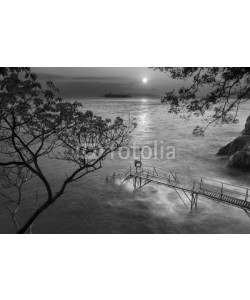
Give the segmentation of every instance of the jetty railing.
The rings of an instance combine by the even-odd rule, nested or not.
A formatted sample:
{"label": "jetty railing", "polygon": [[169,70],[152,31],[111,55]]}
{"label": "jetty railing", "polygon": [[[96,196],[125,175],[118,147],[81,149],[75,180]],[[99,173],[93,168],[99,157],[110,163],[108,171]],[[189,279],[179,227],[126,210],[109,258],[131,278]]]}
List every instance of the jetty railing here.
{"label": "jetty railing", "polygon": [[205,177],[200,177],[193,175],[188,175],[169,169],[161,168],[148,165],[143,165],[143,167],[138,167],[136,168],[132,166],[127,170],[123,174],[123,181],[126,177],[139,175],[145,178],[155,179],[160,180],[168,182],[175,184],[180,184],[184,186],[189,186],[190,189],[202,191],[202,190],[207,191],[225,196],[232,197],[242,200],[247,201],[250,199],[250,193],[249,188],[236,185],[229,183],[224,182]]}

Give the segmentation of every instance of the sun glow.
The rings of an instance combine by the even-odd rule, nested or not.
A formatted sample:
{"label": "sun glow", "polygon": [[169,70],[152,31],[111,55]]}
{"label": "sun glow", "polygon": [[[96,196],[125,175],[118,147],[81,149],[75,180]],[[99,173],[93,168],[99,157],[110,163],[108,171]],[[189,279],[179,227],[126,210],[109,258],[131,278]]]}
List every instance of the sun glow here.
{"label": "sun glow", "polygon": [[144,78],[142,79],[143,83],[147,83],[148,81],[148,79],[146,78]]}

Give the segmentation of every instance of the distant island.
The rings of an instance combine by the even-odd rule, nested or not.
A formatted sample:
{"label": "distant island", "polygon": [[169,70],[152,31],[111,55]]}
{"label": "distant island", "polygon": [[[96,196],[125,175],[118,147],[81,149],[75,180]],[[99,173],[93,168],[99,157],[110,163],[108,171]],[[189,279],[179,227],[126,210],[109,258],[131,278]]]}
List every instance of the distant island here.
{"label": "distant island", "polygon": [[105,93],[104,97],[109,98],[131,98],[131,95],[129,94],[117,93],[113,93],[111,92],[106,94]]}

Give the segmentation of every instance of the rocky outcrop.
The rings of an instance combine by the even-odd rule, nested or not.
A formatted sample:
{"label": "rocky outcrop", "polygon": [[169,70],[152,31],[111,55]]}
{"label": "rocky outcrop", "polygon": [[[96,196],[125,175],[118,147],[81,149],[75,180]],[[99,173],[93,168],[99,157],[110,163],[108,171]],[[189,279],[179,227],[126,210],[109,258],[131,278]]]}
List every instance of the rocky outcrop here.
{"label": "rocky outcrop", "polygon": [[243,131],[242,132],[243,135],[250,135],[250,116],[248,116],[248,118],[246,120],[245,127]]}
{"label": "rocky outcrop", "polygon": [[219,150],[218,155],[222,155],[227,157],[228,159],[228,166],[242,169],[246,170],[250,170],[250,116],[249,116],[246,121],[245,128],[242,133],[243,135],[238,137],[234,140]]}
{"label": "rocky outcrop", "polygon": [[219,150],[218,155],[222,155],[229,156],[237,152],[238,151],[247,149],[250,145],[250,135],[244,135],[238,137],[228,144],[223,147]]}
{"label": "rocky outcrop", "polygon": [[245,170],[250,170],[250,151],[237,151],[236,153],[229,158],[229,161],[228,166],[231,167],[239,168]]}
{"label": "rocky outcrop", "polygon": [[250,135],[250,121],[246,122],[244,131],[244,135]]}

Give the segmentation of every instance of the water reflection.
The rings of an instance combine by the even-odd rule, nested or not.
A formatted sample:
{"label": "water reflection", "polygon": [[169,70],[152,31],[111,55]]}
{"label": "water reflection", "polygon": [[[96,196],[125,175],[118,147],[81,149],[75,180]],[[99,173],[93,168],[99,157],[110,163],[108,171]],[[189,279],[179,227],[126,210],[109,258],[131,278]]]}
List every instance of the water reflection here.
{"label": "water reflection", "polygon": [[[236,233],[250,233],[250,221],[243,211],[204,199],[200,199],[197,212],[190,214],[180,200],[175,192],[164,187],[149,185],[138,191],[134,191],[132,184],[120,185],[106,183],[105,176],[124,172],[133,161],[132,157],[122,161],[116,154],[113,159],[106,159],[103,169],[91,174],[83,180],[69,186],[62,199],[41,216],[34,227],[34,232],[53,233],[187,233],[217,233],[221,232]],[[131,139],[139,146],[147,145],[154,148],[154,141],[158,142],[158,152],[161,145],[166,146],[174,145],[177,151],[177,160],[165,160],[161,159],[148,161],[159,167],[174,169],[183,173],[222,180],[226,182],[238,185],[249,186],[250,178],[249,173],[229,170],[225,167],[225,163],[217,158],[215,154],[219,147],[227,143],[239,134],[244,125],[245,120],[249,111],[248,107],[242,107],[240,123],[236,125],[209,129],[205,138],[194,138],[191,134],[193,128],[198,124],[200,120],[193,120],[188,123],[174,116],[168,114],[168,108],[160,104],[159,100],[141,98],[115,101],[100,99],[82,100],[83,110],[92,110],[95,114],[114,119],[116,116],[136,118],[138,125]],[[44,163],[44,169],[49,173],[51,184],[55,187],[65,174],[66,166],[56,162],[52,169],[50,161]],[[6,212],[2,211],[0,228],[1,232],[11,232],[12,227],[8,227],[10,222],[9,217]],[[40,196],[43,192],[43,188],[41,184],[35,187],[38,191]]]}

